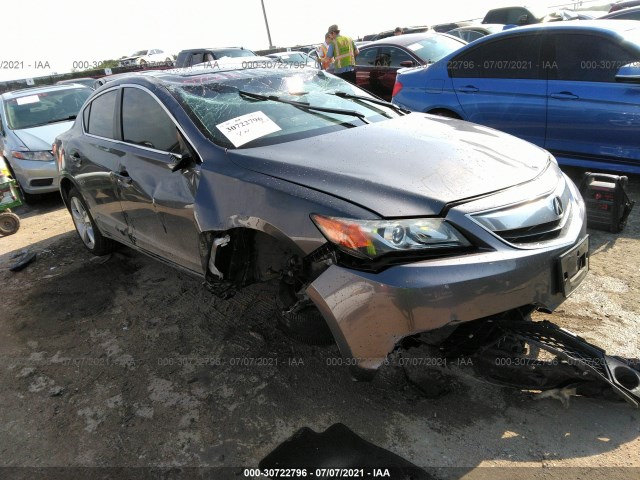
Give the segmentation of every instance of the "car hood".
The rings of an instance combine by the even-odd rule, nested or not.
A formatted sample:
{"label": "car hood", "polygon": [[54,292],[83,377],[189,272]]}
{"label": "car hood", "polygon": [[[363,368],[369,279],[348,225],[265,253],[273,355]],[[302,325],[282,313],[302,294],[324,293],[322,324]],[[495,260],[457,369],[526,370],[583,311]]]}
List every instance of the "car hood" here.
{"label": "car hood", "polygon": [[14,133],[27,148],[32,151],[50,151],[56,136],[68,130],[73,125],[73,120],[71,121],[66,121],[19,130],[14,130]]}
{"label": "car hood", "polygon": [[534,179],[543,171],[549,161],[549,154],[540,148],[510,135],[472,123],[419,113],[414,113],[398,118],[338,132],[275,145],[229,151],[232,160],[242,167],[291,182],[341,198],[370,210],[383,217],[409,217],[439,214],[447,204],[486,195]]}
{"label": "car hood", "polygon": [[138,56],[133,56],[122,58],[121,57],[120,61],[127,61],[134,60],[140,58],[141,58],[146,55],[136,55]]}

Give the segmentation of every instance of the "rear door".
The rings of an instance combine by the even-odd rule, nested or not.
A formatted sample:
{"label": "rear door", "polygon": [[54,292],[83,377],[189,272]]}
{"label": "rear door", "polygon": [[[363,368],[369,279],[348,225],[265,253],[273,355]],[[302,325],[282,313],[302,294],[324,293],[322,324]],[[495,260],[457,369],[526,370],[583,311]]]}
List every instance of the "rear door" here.
{"label": "rear door", "polygon": [[82,111],[82,137],[78,140],[72,137],[63,145],[65,168],[78,182],[81,192],[91,211],[92,215],[100,230],[105,234],[117,240],[126,242],[127,224],[123,216],[112,172],[117,168],[122,153],[116,140],[116,107],[119,100],[119,89],[115,88],[107,91],[94,98]]}
{"label": "rear door", "polygon": [[455,93],[465,115],[463,119],[476,123],[489,126],[512,134],[541,146],[544,144],[546,124],[547,83],[545,69],[541,61],[542,37],[533,33],[526,35],[515,35],[501,38],[470,47],[450,60],[448,67]]}
{"label": "rear door", "polygon": [[373,47],[369,48],[365,48],[361,49],[359,54],[356,58],[356,82],[358,86],[372,93],[375,93],[373,89],[375,84],[375,80],[372,86],[372,75],[376,67],[378,47]]}
{"label": "rear door", "polygon": [[123,212],[128,224],[132,240],[139,248],[189,270],[202,273],[199,251],[199,233],[194,214],[194,199],[199,179],[199,167],[192,163],[190,167],[171,172],[176,160],[171,154],[195,153],[187,144],[185,137],[178,128],[176,122],[155,96],[142,87],[126,86],[123,90],[121,111],[122,153],[118,168],[114,174],[117,181]]}
{"label": "rear door", "polygon": [[560,157],[590,159],[608,162],[640,164],[640,143],[638,137],[640,130],[640,84],[619,83],[614,79],[620,67],[629,63],[640,62],[640,55],[628,46],[620,44],[615,38],[600,35],[559,32],[550,37],[551,50],[555,52],[554,68],[550,70],[548,108],[548,127],[545,147]]}

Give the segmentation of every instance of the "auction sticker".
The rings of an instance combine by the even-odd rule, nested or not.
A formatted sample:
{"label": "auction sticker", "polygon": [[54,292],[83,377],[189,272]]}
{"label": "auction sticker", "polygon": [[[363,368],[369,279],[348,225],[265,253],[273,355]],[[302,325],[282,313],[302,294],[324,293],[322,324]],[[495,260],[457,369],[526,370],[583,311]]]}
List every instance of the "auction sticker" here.
{"label": "auction sticker", "polygon": [[31,96],[19,97],[16,100],[18,105],[24,105],[34,103],[38,103],[40,100],[38,95],[29,95]]}
{"label": "auction sticker", "polygon": [[423,47],[424,46],[417,42],[407,46],[407,48],[413,51],[415,51]]}
{"label": "auction sticker", "polygon": [[266,115],[261,111],[257,111],[228,120],[216,126],[235,147],[238,147],[253,140],[281,130],[281,128]]}

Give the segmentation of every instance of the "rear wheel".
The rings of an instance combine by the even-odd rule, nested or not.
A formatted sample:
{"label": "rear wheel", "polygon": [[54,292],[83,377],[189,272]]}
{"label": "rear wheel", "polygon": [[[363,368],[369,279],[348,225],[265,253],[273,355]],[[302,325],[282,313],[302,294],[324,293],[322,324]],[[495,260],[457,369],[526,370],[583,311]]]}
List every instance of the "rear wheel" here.
{"label": "rear wheel", "polygon": [[444,109],[437,109],[429,112],[427,113],[434,115],[450,118],[457,119],[461,119],[461,117],[453,111]]}
{"label": "rear wheel", "polygon": [[84,200],[78,191],[73,187],[68,194],[68,203],[70,212],[78,235],[87,249],[93,254],[97,256],[105,255],[111,252],[115,243],[111,240],[102,236],[89,212]]}
{"label": "rear wheel", "polygon": [[5,235],[9,235],[13,234],[17,232],[20,226],[20,221],[19,217],[15,214],[10,212],[4,212],[0,214],[0,234]]}

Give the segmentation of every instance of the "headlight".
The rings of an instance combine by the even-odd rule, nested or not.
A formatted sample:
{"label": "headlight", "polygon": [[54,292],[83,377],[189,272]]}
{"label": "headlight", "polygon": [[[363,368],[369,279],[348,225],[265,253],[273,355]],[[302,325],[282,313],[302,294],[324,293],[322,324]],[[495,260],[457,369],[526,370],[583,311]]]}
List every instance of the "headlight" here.
{"label": "headlight", "polygon": [[357,220],[312,214],[311,218],[326,238],[341,249],[360,258],[375,258],[391,252],[411,252],[415,253],[437,249],[467,247],[471,245],[469,241],[452,226],[442,219],[436,218],[392,220]]}
{"label": "headlight", "polygon": [[12,151],[11,153],[14,158],[26,160],[45,161],[51,161],[55,159],[51,151]]}

